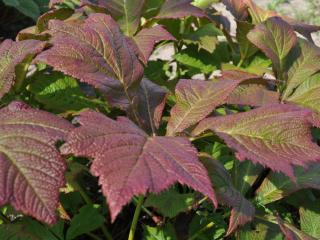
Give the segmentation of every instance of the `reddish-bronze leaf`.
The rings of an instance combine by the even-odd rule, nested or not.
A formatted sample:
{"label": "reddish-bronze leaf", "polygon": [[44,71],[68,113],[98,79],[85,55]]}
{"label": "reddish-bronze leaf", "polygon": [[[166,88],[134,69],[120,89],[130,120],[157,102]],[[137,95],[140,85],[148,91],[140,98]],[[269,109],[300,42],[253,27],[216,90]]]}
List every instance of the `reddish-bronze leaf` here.
{"label": "reddish-bronze leaf", "polygon": [[240,226],[245,224],[251,221],[255,213],[255,209],[253,205],[233,186],[231,177],[228,172],[220,162],[204,155],[201,160],[207,169],[211,180],[214,184],[214,188],[218,201],[223,204],[232,207],[232,208],[227,235],[229,235],[233,232]]}
{"label": "reddish-bronze leaf", "polygon": [[174,19],[186,17],[190,16],[201,17],[206,17],[206,15],[201,9],[196,7],[191,4],[192,0],[166,0],[164,4],[162,6],[158,14],[155,18],[162,19]]}
{"label": "reddish-bronze leaf", "polygon": [[260,106],[274,104],[279,103],[280,95],[278,92],[269,90],[262,84],[247,83],[243,83],[238,86],[230,95],[227,100],[227,103],[230,104],[246,105],[253,106]]}
{"label": "reddish-bronze leaf", "polygon": [[63,154],[73,154],[77,156],[85,156],[94,159],[91,167],[91,171],[94,175],[100,177],[99,181],[102,186],[102,190],[108,201],[113,222],[125,204],[126,205],[134,195],[145,194],[148,192],[158,193],[165,189],[176,182],[187,185],[209,197],[216,205],[217,202],[211,186],[210,180],[205,169],[198,159],[197,155],[197,151],[186,138],[174,137],[150,137],[128,119],[120,116],[117,121],[111,119],[99,113],[91,111],[86,111],[81,114],[78,121],[82,126],[76,129],[69,134],[66,144],[61,147]]}
{"label": "reddish-bronze leaf", "polygon": [[242,20],[246,19],[248,15],[247,6],[244,0],[222,0],[222,2],[237,20]]}
{"label": "reddish-bronze leaf", "polygon": [[292,27],[288,23],[284,21],[279,17],[271,17],[263,23],[256,25],[254,29],[249,32],[247,36],[250,41],[260,49],[261,49],[264,54],[272,60],[274,67],[278,72],[282,71],[285,63],[285,59],[289,52],[292,48],[297,42],[297,37]]}
{"label": "reddish-bronze leaf", "polygon": [[118,106],[122,106],[123,99],[122,99],[124,91],[129,91],[130,88],[138,86],[143,74],[143,67],[138,58],[138,50],[133,42],[123,36],[116,22],[110,16],[103,14],[91,14],[82,24],[74,23],[66,23],[62,21],[50,21],[49,25],[49,29],[53,36],[51,40],[53,47],[41,53],[37,58],[38,61],[42,61],[49,65],[53,66],[55,70],[61,71],[91,85],[103,91],[112,105]]}
{"label": "reddish-bronze leaf", "polygon": [[59,190],[64,184],[64,173],[66,165],[55,146],[56,142],[64,139],[67,134],[73,127],[70,123],[52,114],[38,110],[33,109],[20,102],[13,102],[8,106],[0,110],[0,205],[9,204],[22,212],[48,224],[53,224],[56,220],[56,215],[55,211],[58,206],[59,196]]}
{"label": "reddish-bronze leaf", "polygon": [[193,132],[195,136],[209,129],[213,131],[225,141],[227,145],[237,151],[237,158],[242,161],[248,159],[255,163],[259,163],[276,171],[280,171],[294,179],[293,165],[297,165],[306,166],[313,161],[320,161],[320,148],[312,140],[310,127],[312,127],[308,119],[312,113],[311,111],[290,105],[278,104],[276,105],[263,107],[247,112],[221,117],[213,117],[203,120],[196,128]]}
{"label": "reddish-bronze leaf", "polygon": [[196,123],[204,118],[210,114],[214,109],[216,107],[225,103],[227,98],[240,82],[241,81],[229,80],[222,80],[217,82],[197,80],[180,80],[176,87],[176,104],[171,110],[171,116],[168,123],[167,130],[167,135],[172,136],[182,131]]}
{"label": "reddish-bronze leaf", "polygon": [[22,81],[25,75],[27,69],[23,68],[17,70],[17,65],[28,59],[30,63],[30,60],[27,58],[40,52],[44,47],[45,43],[40,41],[34,40],[28,40],[19,42],[15,42],[11,40],[6,40],[0,44],[0,99],[8,92],[14,84],[18,75],[21,79],[17,80]]}
{"label": "reddish-bronze leaf", "polygon": [[164,40],[175,40],[175,38],[166,30],[161,26],[157,25],[151,28],[145,28],[143,29],[136,35],[133,38],[142,54],[143,59],[145,64],[147,63],[150,56],[156,43],[157,43]]}
{"label": "reddish-bronze leaf", "polygon": [[[147,79],[142,79],[140,86],[136,95],[136,109],[134,109],[137,113],[141,123],[143,124],[143,127],[147,132],[155,134],[156,130],[159,126],[161,119],[163,110],[165,106],[166,98],[167,91],[166,91],[160,86],[154,83]],[[129,111],[129,116],[135,113]]]}
{"label": "reddish-bronze leaf", "polygon": [[251,73],[239,70],[224,70],[226,71],[222,71],[220,79],[223,80],[228,80],[239,81],[254,80],[259,80],[263,77],[252,73]]}

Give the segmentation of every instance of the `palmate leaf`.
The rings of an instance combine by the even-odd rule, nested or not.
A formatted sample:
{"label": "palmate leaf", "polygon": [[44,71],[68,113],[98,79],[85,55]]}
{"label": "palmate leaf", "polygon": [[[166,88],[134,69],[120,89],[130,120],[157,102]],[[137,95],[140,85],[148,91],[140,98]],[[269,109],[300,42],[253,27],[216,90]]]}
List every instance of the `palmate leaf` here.
{"label": "palmate leaf", "polygon": [[168,123],[167,130],[167,135],[172,136],[180,132],[196,123],[204,118],[212,112],[214,108],[224,103],[231,92],[236,88],[240,81],[229,80],[225,80],[216,82],[196,80],[180,80],[176,87],[176,95],[177,101],[175,106],[171,110],[171,117]]}
{"label": "palmate leaf", "polygon": [[70,123],[52,114],[30,108],[22,103],[18,102],[13,102],[7,107],[0,110],[0,205],[9,204],[26,214],[46,223],[51,224],[56,221],[55,211],[58,204],[59,190],[64,184],[64,173],[66,166],[54,144],[59,140],[63,140],[67,134],[73,127]]}
{"label": "palmate leaf", "polygon": [[22,81],[26,73],[26,69],[21,67],[17,70],[17,65],[22,63],[22,62],[26,61],[26,63],[31,61],[30,57],[40,52],[44,47],[45,43],[35,40],[28,40],[20,42],[15,42],[11,40],[6,40],[0,44],[0,99],[8,92],[14,84],[16,80],[18,81]]}
{"label": "palmate leaf", "polygon": [[320,70],[320,48],[306,41],[301,39],[298,44],[294,49],[292,58],[296,58],[293,63],[288,72],[287,86],[283,94],[282,99],[287,99],[293,91],[297,87],[314,74]]}
{"label": "palmate leaf", "polygon": [[259,163],[276,171],[280,171],[295,179],[293,167],[295,165],[307,166],[310,162],[320,160],[320,149],[312,140],[310,127],[312,127],[308,120],[312,113],[311,111],[293,106],[280,104],[276,104],[260,108],[246,112],[223,117],[213,117],[203,120],[196,128],[193,132],[194,135],[198,135],[203,132],[210,129],[225,141],[227,145],[237,151],[237,158],[242,161],[248,159],[255,163]]}
{"label": "palmate leaf", "polygon": [[160,19],[176,19],[190,16],[201,17],[206,17],[206,15],[201,9],[196,7],[191,4],[192,0],[166,0],[162,6],[161,7],[159,12],[155,18]]}
{"label": "palmate leaf", "polygon": [[128,101],[129,89],[138,86],[143,74],[143,67],[138,58],[138,50],[133,43],[127,38],[123,36],[116,22],[110,16],[103,14],[91,14],[82,24],[72,23],[66,23],[62,21],[50,21],[49,25],[49,29],[53,36],[51,40],[53,47],[41,53],[36,59],[54,67],[55,70],[61,71],[93,86],[104,92],[110,104],[123,108],[127,107]]}
{"label": "palmate leaf", "polygon": [[214,183],[214,189],[216,193],[218,201],[228,206],[232,207],[231,215],[229,222],[229,227],[226,234],[229,235],[237,229],[241,225],[243,225],[252,220],[255,213],[255,209],[253,205],[241,194],[244,194],[240,192],[232,185],[232,180],[229,174],[222,164],[218,161],[208,157],[202,157],[201,160],[207,169],[212,182]]}
{"label": "palmate leaf", "polygon": [[126,205],[134,195],[145,194],[148,192],[158,193],[164,190],[176,182],[187,185],[202,193],[207,196],[217,205],[217,201],[213,192],[209,178],[205,169],[198,160],[197,152],[187,139],[174,137],[148,137],[148,135],[126,118],[120,116],[117,121],[111,119],[99,113],[91,111],[86,111],[81,114],[78,121],[82,126],[76,129],[69,134],[66,144],[61,149],[63,154],[73,154],[77,156],[85,156],[94,159],[91,168],[92,173],[100,178],[99,182],[102,186],[102,190],[108,201],[113,222],[125,204]]}
{"label": "palmate leaf", "polygon": [[160,41],[167,40],[175,40],[175,38],[166,30],[160,25],[157,25],[151,28],[144,28],[136,34],[133,38],[141,52],[144,59],[143,60],[146,65],[151,54],[156,43]]}
{"label": "palmate leaf", "polygon": [[249,32],[247,36],[250,41],[260,49],[262,50],[264,54],[272,60],[275,70],[279,73],[284,69],[285,59],[289,52],[296,43],[297,41],[297,37],[293,29],[289,24],[284,21],[279,17],[273,17],[266,20],[265,22],[255,26],[255,28]]}

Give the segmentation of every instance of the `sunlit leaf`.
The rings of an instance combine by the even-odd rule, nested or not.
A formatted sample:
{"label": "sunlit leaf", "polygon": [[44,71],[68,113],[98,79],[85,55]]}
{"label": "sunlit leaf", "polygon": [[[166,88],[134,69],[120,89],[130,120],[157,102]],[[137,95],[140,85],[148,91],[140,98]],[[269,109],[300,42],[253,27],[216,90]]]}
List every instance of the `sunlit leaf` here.
{"label": "sunlit leaf", "polygon": [[176,87],[176,95],[177,101],[175,106],[171,110],[171,117],[168,123],[167,130],[167,135],[171,136],[176,134],[191,126],[204,118],[212,112],[214,108],[225,103],[227,98],[231,93],[235,89],[239,83],[239,81],[227,80],[215,82],[208,81],[194,80],[180,80]]}
{"label": "sunlit leaf", "polygon": [[255,26],[255,28],[249,32],[247,36],[250,41],[260,49],[262,50],[264,54],[272,60],[274,67],[278,73],[282,73],[285,63],[286,57],[290,51],[297,41],[297,37],[293,29],[289,24],[284,21],[279,17],[272,17],[265,21],[265,22]]}
{"label": "sunlit leaf", "polygon": [[28,40],[20,42],[15,42],[11,40],[6,40],[0,44],[0,99],[9,91],[16,81],[21,82],[24,78],[27,70],[24,66],[17,69],[17,65],[23,62],[30,63],[32,56],[40,52],[44,47],[45,43],[35,40]]}
{"label": "sunlit leaf", "polygon": [[162,19],[174,19],[186,17],[190,16],[201,17],[206,17],[206,15],[201,9],[196,7],[191,4],[192,0],[166,0],[162,6],[159,12],[155,18]]}
{"label": "sunlit leaf", "polygon": [[320,183],[320,164],[312,164],[307,170],[302,167],[295,167],[294,175],[296,180],[296,182],[284,175],[280,173],[273,173],[268,176],[260,187],[257,191],[257,195],[256,197],[259,202],[264,205],[278,200],[295,192],[304,188],[310,188],[319,189]]}
{"label": "sunlit leaf", "polygon": [[155,44],[161,41],[166,40],[175,40],[175,38],[167,31],[161,26],[157,25],[151,28],[144,28],[140,31],[133,38],[141,52],[144,58],[144,62],[147,63],[150,56],[154,48]]}
{"label": "sunlit leaf", "polygon": [[280,171],[295,179],[293,167],[295,165],[307,166],[313,161],[318,161],[320,156],[320,148],[312,141],[311,134],[311,125],[308,120],[312,113],[311,111],[288,105],[278,104],[259,108],[248,112],[220,117],[213,117],[203,120],[196,128],[193,132],[195,136],[207,130],[212,130],[225,141],[228,146],[236,150],[238,159],[242,161],[248,159],[255,163],[259,163],[270,168],[275,171]]}
{"label": "sunlit leaf", "polygon": [[13,102],[7,107],[0,109],[0,180],[0,205],[9,204],[26,214],[34,217],[39,220],[49,224],[54,224],[57,220],[55,212],[58,205],[59,195],[59,188],[64,185],[64,173],[66,166],[64,161],[55,147],[55,143],[59,140],[63,140],[68,132],[73,128],[70,123],[52,114],[38,110],[33,109],[20,102]]}
{"label": "sunlit leaf", "polygon": [[[108,100],[112,105],[119,106],[125,108],[129,89],[138,86],[143,74],[143,67],[137,56],[138,52],[133,43],[121,34],[120,30],[116,22],[110,16],[102,14],[91,14],[83,24],[71,23],[67,23],[57,20],[49,22],[49,29],[53,36],[51,40],[53,47],[45,51],[38,55],[37,60],[54,67],[55,70],[61,71],[93,86],[105,93]],[[127,96],[123,100],[125,92]]]}
{"label": "sunlit leaf", "polygon": [[76,129],[69,134],[66,144],[61,149],[64,154],[69,154],[73,153],[77,156],[86,156],[94,159],[91,169],[92,173],[100,178],[99,181],[102,186],[102,190],[108,201],[113,222],[125,204],[126,205],[134,195],[144,194],[148,192],[154,193],[158,193],[164,190],[176,182],[187,185],[209,197],[217,205],[215,196],[213,192],[209,178],[205,169],[198,160],[197,152],[187,139],[175,137],[150,137],[130,121],[127,118],[121,117],[116,121],[96,112],[86,111],[81,114],[78,121],[82,126]]}
{"label": "sunlit leaf", "polygon": [[[294,50],[292,58],[295,58],[292,65],[288,71],[288,75],[287,86],[283,94],[283,99],[288,98],[295,88],[296,88],[305,81],[308,80],[314,74],[320,70],[320,48],[304,40],[300,40],[298,46]],[[306,89],[306,87],[308,84],[301,88]]]}

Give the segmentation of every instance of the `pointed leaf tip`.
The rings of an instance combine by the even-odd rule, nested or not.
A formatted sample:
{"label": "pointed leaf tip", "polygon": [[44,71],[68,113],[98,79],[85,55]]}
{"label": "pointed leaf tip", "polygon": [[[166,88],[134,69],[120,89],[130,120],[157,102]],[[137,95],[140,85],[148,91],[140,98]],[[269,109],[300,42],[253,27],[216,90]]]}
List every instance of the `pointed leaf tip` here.
{"label": "pointed leaf tip", "polygon": [[205,119],[197,126],[193,132],[194,135],[198,135],[203,132],[209,129],[213,131],[225,141],[228,146],[236,150],[238,159],[242,161],[248,159],[255,163],[259,163],[276,171],[280,171],[294,179],[293,165],[297,165],[306,166],[312,162],[320,160],[320,148],[312,140],[309,120],[312,113],[311,111],[290,105],[277,104],[275,105],[261,107],[251,111],[222,117],[213,117]]}
{"label": "pointed leaf tip", "polygon": [[34,109],[21,102],[13,102],[7,107],[0,109],[0,205],[11,204],[14,208],[34,217],[38,220],[48,224],[52,224],[56,222],[56,209],[58,205],[59,197],[59,190],[64,184],[64,173],[66,169],[66,165],[56,148],[55,143],[59,140],[63,140],[67,134],[73,127],[69,122],[50,113]]}
{"label": "pointed leaf tip", "polygon": [[[107,199],[109,206],[112,220],[114,221],[124,205],[128,203],[134,195],[146,194],[148,192],[158,193],[164,190],[176,182],[187,185],[209,197],[217,207],[217,202],[206,170],[198,160],[197,151],[186,138],[166,137],[149,137],[140,129],[127,118],[119,118],[115,121],[99,113],[91,111],[86,111],[80,115],[79,120],[81,126],[70,133],[66,142],[60,150],[65,154],[73,154],[77,156],[85,156],[94,159],[91,169],[92,174],[99,177],[99,182],[102,186],[102,190]],[[97,125],[102,126],[97,129]]]}

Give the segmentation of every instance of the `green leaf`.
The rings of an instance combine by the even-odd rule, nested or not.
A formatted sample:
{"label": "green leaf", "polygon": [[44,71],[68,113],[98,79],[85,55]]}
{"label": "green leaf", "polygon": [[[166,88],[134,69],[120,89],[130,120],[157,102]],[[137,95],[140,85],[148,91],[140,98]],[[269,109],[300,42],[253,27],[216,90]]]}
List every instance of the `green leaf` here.
{"label": "green leaf", "polygon": [[218,40],[217,36],[222,35],[223,35],[223,33],[211,23],[210,23],[203,26],[202,26],[194,32],[184,36],[184,37],[183,41],[187,43],[188,44],[195,44],[197,45],[199,49],[203,49],[206,50],[211,53],[215,50],[217,43],[218,45]]}
{"label": "green leaf", "polygon": [[236,37],[239,44],[240,50],[240,55],[242,60],[244,60],[250,57],[256,53],[258,49],[248,40],[247,35],[252,28],[253,30],[254,25],[247,22],[241,21],[237,21],[237,28]]}
{"label": "green leaf", "polygon": [[320,189],[320,164],[314,164],[307,170],[302,167],[295,167],[295,173],[296,183],[286,176],[280,173],[274,172],[268,176],[260,187],[257,191],[256,196],[257,201],[261,204],[265,205],[272,202],[276,201],[294,192],[304,188],[311,188]]}
{"label": "green leaf", "polygon": [[261,220],[257,220],[251,225],[247,225],[245,228],[241,229],[237,235],[237,239],[244,240],[283,240],[283,236],[280,231],[279,227],[276,224]]}
{"label": "green leaf", "polygon": [[144,234],[144,240],[178,240],[177,236],[176,235],[175,230],[173,225],[169,223],[165,223],[167,224],[163,227],[156,227],[144,226],[144,231],[143,236]]}
{"label": "green leaf", "polygon": [[156,208],[158,212],[162,215],[167,217],[172,218],[176,216],[180,213],[186,211],[191,206],[194,201],[194,195],[193,193],[183,194],[180,193],[173,188],[170,189],[158,195],[154,194],[150,195],[146,200],[144,204],[145,207],[152,207]]}
{"label": "green leaf", "polygon": [[[0,225],[0,239],[3,240],[57,240],[61,240],[64,238],[57,238],[49,229],[49,228],[41,224],[40,223],[29,218],[26,218],[21,221],[14,224],[4,224]],[[61,223],[62,222],[57,223],[60,225]]]}
{"label": "green leaf", "polygon": [[78,214],[74,216],[72,220],[71,221],[70,227],[67,232],[66,239],[68,240],[75,239],[76,237],[86,233],[88,233],[98,228],[104,224],[105,218],[100,214],[97,206],[93,205],[86,205],[80,209]]}
{"label": "green leaf", "polygon": [[[295,88],[296,88],[305,81],[307,80],[314,74],[320,70],[320,48],[304,40],[300,40],[298,45],[294,49],[290,55],[289,54],[290,58],[293,62],[288,72],[287,86],[283,94],[283,99],[288,99],[288,98]],[[301,88],[305,88],[308,84],[307,85]]]}
{"label": "green leaf", "polygon": [[202,73],[207,74],[211,73],[218,68],[217,67],[213,58],[213,57],[207,54],[201,54],[191,48],[187,48],[187,49],[181,51],[174,56],[177,62],[187,67],[192,71],[191,75],[195,74],[196,73]]}
{"label": "green leaf", "polygon": [[297,41],[297,37],[293,29],[289,24],[284,21],[279,17],[272,17],[265,21],[265,22],[255,26],[255,28],[249,32],[247,36],[249,40],[261,50],[268,57],[272,60],[274,68],[278,74],[282,74],[283,69],[284,71],[286,57],[290,51]]}
{"label": "green leaf", "polygon": [[315,237],[316,239],[320,239],[320,207],[317,200],[313,202],[308,204],[304,204],[304,206],[300,207],[299,212],[300,218],[301,230],[310,235],[311,236]]}
{"label": "green leaf", "polygon": [[102,107],[105,104],[97,100],[88,98],[80,88],[79,84],[74,78],[70,77],[58,72],[47,73],[44,71],[36,73],[32,78],[30,83],[29,89],[35,96],[36,100],[45,105],[47,109],[60,112],[69,111],[77,111],[81,110],[85,108],[96,108],[100,106]]}
{"label": "green leaf", "polygon": [[25,15],[35,20],[41,14],[39,5],[38,5],[36,1],[32,0],[1,0],[7,5],[15,8]]}
{"label": "green leaf", "polygon": [[313,76],[304,81],[295,91],[291,96],[287,98],[286,102],[293,103],[304,107],[309,108],[318,113],[320,113],[320,100],[319,96],[320,90],[320,74],[317,74]]}

